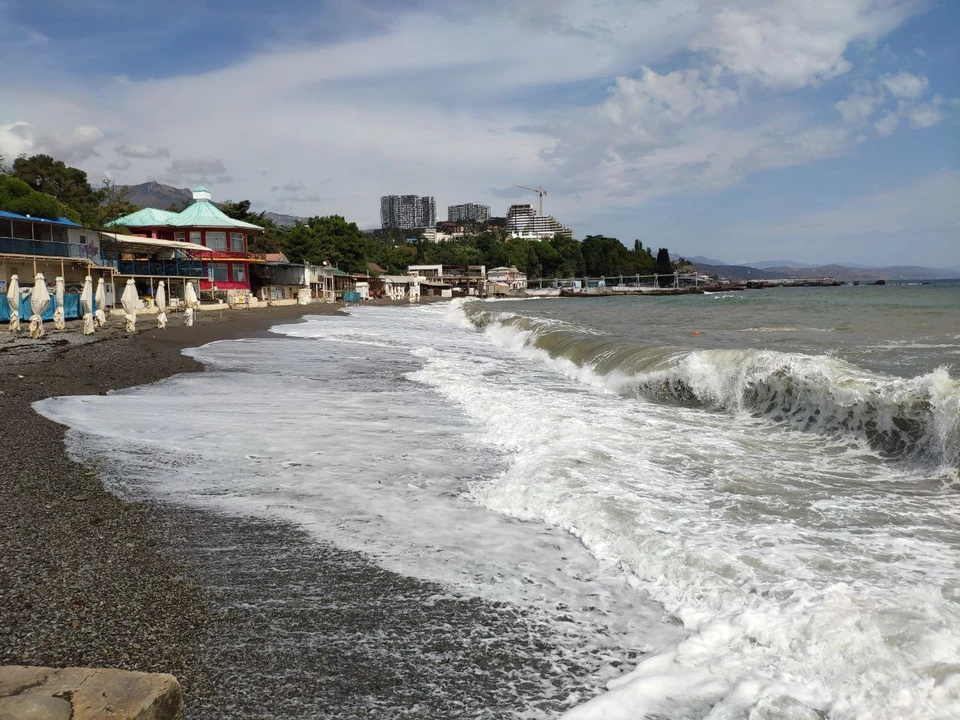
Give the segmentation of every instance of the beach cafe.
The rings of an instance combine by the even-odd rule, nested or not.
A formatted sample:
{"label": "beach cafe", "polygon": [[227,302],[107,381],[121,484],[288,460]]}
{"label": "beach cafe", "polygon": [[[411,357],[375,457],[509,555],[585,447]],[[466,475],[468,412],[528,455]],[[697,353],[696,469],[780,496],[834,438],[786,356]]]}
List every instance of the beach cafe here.
{"label": "beach cafe", "polygon": [[[66,218],[46,219],[0,211],[0,322],[10,321],[7,293],[13,277],[17,276],[21,294],[19,314],[23,320],[29,315],[29,302],[23,303],[23,298],[29,299],[31,289],[38,275],[43,275],[52,298],[56,292],[56,278],[63,278],[64,319],[80,319],[80,295],[86,277],[90,275],[95,285],[102,278],[105,283],[107,296],[105,306],[113,305],[113,279],[115,267],[106,261],[97,231],[88,229]],[[54,300],[42,316],[44,320],[52,320],[56,307]]]}

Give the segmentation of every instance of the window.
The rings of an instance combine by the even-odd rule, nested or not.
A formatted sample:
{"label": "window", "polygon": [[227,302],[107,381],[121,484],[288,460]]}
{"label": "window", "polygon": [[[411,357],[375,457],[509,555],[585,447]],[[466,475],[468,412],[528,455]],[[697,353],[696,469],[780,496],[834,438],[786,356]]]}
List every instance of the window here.
{"label": "window", "polygon": [[79,244],[82,245],[86,245],[86,236],[84,235],[79,235]]}
{"label": "window", "polygon": [[226,282],[229,280],[228,273],[228,265],[225,263],[213,263],[209,266],[211,273],[213,282]]}
{"label": "window", "polygon": [[184,242],[186,241],[186,236],[185,232],[181,231],[179,232],[175,232],[174,235],[174,239],[175,241]]}
{"label": "window", "polygon": [[245,274],[246,266],[242,263],[233,263],[232,266],[233,280],[236,282],[246,282],[246,272]]}
{"label": "window", "polygon": [[227,251],[227,243],[226,232],[218,231],[206,231],[206,247],[213,250],[220,251]]}
{"label": "window", "polygon": [[201,244],[201,231],[190,231],[190,242],[196,244]]}
{"label": "window", "polygon": [[232,232],[230,235],[230,250],[234,252],[244,252],[243,233],[238,233]]}

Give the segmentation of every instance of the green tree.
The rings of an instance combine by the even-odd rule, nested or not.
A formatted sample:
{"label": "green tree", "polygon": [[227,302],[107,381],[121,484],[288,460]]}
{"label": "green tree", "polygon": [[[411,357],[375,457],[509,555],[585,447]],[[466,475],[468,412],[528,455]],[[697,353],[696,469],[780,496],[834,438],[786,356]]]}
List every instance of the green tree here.
{"label": "green tree", "polygon": [[100,198],[99,204],[91,210],[87,217],[95,227],[104,227],[106,223],[137,211],[140,207],[127,200],[128,188],[124,186],[118,186],[112,181],[105,178],[97,192]]}
{"label": "green tree", "polygon": [[276,253],[284,251],[285,242],[280,228],[264,212],[254,213],[250,211],[251,201],[243,200],[236,202],[228,200],[218,204],[219,209],[230,218],[257,225],[264,230],[251,236],[248,243],[249,252],[262,253]]}
{"label": "green tree", "polygon": [[34,190],[51,196],[63,205],[79,212],[83,221],[92,224],[96,223],[101,196],[90,184],[84,171],[68,166],[62,161],[56,160],[48,155],[40,154],[31,157],[21,156],[14,161],[11,174],[27,183]]}
{"label": "green tree", "polygon": [[67,207],[49,195],[34,190],[25,182],[11,175],[5,174],[0,174],[0,210],[36,217],[51,219],[63,217],[79,222],[81,218],[77,212]]}
{"label": "green tree", "polygon": [[306,224],[297,225],[285,233],[287,257],[294,262],[306,261],[316,265],[327,261],[346,271],[358,272],[366,270],[366,245],[356,223],[349,223],[341,216],[311,217]]}
{"label": "green tree", "polygon": [[673,278],[664,276],[670,276],[674,273],[668,249],[664,248],[659,248],[656,259],[656,264],[654,270],[656,274],[661,276],[658,281],[659,285],[664,286],[668,286],[673,284]]}

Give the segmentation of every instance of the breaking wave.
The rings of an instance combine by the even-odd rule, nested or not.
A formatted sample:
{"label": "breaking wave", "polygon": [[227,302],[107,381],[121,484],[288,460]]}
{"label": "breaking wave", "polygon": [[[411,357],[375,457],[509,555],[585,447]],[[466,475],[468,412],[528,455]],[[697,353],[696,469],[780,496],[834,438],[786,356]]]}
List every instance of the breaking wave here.
{"label": "breaking wave", "polygon": [[885,459],[960,469],[960,385],[944,367],[912,379],[874,373],[834,357],[751,349],[692,350],[678,347],[654,346],[593,333],[566,323],[492,310],[482,302],[465,303],[461,308],[471,323],[497,341],[521,352],[534,352],[559,365],[567,373],[627,396],[751,415],[802,430],[865,443]]}

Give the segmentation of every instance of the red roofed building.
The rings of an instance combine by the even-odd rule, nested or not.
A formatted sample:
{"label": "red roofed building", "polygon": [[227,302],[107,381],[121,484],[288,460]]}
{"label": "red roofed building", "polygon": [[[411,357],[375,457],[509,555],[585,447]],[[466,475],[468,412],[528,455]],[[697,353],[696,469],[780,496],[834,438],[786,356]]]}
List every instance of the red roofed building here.
{"label": "red roofed building", "polygon": [[200,290],[251,291],[249,264],[265,262],[265,256],[248,252],[248,237],[264,229],[259,226],[231,218],[212,203],[210,191],[201,186],[193,191],[194,202],[180,213],[147,208],[112,221],[106,225],[129,228],[133,234],[142,237],[179,241],[202,246],[211,252],[202,259],[204,277],[199,282]]}

